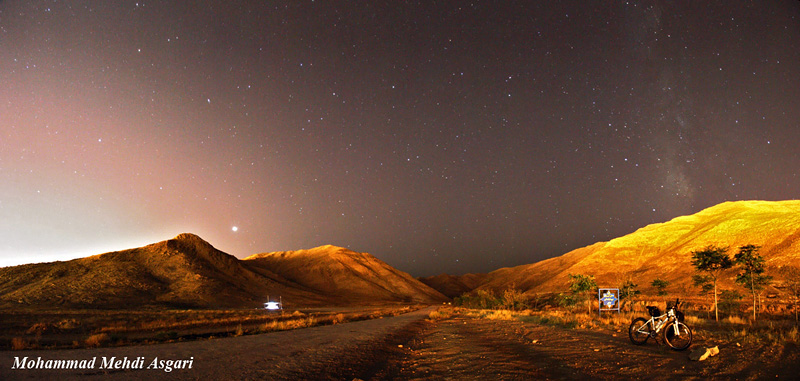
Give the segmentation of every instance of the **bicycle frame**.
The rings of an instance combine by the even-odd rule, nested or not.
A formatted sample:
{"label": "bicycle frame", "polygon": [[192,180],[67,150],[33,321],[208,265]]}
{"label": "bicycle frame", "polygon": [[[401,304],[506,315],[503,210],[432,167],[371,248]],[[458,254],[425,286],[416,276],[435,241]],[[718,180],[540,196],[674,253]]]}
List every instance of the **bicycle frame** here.
{"label": "bicycle frame", "polygon": [[687,325],[683,323],[683,312],[677,309],[681,302],[677,298],[673,306],[668,303],[666,312],[662,315],[656,306],[647,306],[650,317],[635,317],[628,328],[628,335],[631,341],[635,345],[643,345],[651,338],[657,341],[659,336],[662,336],[664,343],[674,350],[685,350],[691,345],[692,339],[692,331]]}
{"label": "bicycle frame", "polygon": [[[644,325],[637,330],[637,332],[642,333],[646,333],[654,336],[662,330],[669,322],[677,320],[676,316],[674,312],[674,308],[670,308],[667,312],[659,316],[651,316],[649,320],[646,321]],[[649,332],[642,331],[643,328],[649,326],[654,327],[654,330]],[[673,325],[674,329],[676,335],[680,335],[679,329],[677,324]]]}

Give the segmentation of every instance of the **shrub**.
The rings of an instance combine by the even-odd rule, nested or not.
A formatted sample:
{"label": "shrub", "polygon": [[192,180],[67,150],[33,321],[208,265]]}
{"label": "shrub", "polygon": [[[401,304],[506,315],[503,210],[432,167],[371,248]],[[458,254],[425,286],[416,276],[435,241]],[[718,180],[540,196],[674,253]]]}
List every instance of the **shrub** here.
{"label": "shrub", "polygon": [[528,299],[523,293],[518,290],[514,288],[508,288],[503,294],[501,301],[501,308],[506,309],[517,311],[522,310],[528,308]]}
{"label": "shrub", "polygon": [[501,300],[490,291],[486,290],[479,290],[473,294],[465,294],[454,299],[454,305],[461,306],[473,309],[491,309],[499,307],[502,303]]}
{"label": "shrub", "polygon": [[556,298],[556,299],[558,306],[563,307],[572,307],[576,305],[578,301],[575,294],[571,294],[559,293]]}
{"label": "shrub", "polygon": [[29,328],[26,332],[28,334],[33,334],[40,335],[49,330],[50,330],[50,327],[45,323],[35,323],[34,325]]}
{"label": "shrub", "polygon": [[59,322],[55,325],[57,329],[65,330],[69,330],[74,329],[80,326],[80,324],[77,320],[73,319],[64,319]]}
{"label": "shrub", "polygon": [[784,341],[791,342],[795,343],[796,344],[800,343],[800,333],[797,326],[793,326],[790,330],[785,332],[784,335]]}
{"label": "shrub", "polygon": [[660,296],[665,296],[669,293],[666,290],[670,283],[669,281],[658,278],[657,278],[652,281],[651,286],[655,288],[657,291],[657,295]]}
{"label": "shrub", "polygon": [[158,340],[172,340],[178,338],[179,336],[178,332],[174,331],[161,331],[156,334],[155,337]]}
{"label": "shrub", "polygon": [[742,294],[735,290],[723,290],[720,296],[720,300],[718,304],[720,310],[724,311],[730,314],[738,313],[741,308],[741,301],[743,298]]}

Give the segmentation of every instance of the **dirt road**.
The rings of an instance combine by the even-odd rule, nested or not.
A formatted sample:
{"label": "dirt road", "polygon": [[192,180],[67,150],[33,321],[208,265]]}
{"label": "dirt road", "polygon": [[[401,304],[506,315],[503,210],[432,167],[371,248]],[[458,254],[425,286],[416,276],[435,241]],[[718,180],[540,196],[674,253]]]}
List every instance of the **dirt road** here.
{"label": "dirt road", "polygon": [[[401,336],[419,330],[415,326],[419,325],[433,309],[429,308],[393,317],[257,335],[154,345],[90,349],[5,351],[0,352],[0,380],[33,379],[91,379],[139,380],[144,378],[153,379],[199,379],[210,380],[331,378],[336,379],[369,378],[373,368],[380,367],[382,348],[407,339]],[[75,370],[47,370],[13,369],[16,359],[20,361],[25,357],[34,362],[39,356],[44,360],[94,360],[93,369]],[[112,357],[118,360],[126,358],[131,361],[144,356],[142,369],[100,369],[104,358],[108,360]],[[161,360],[191,360],[191,369],[174,369],[170,372],[160,369],[146,369],[155,360],[158,367]]]}
{"label": "dirt road", "polygon": [[618,330],[604,329],[592,330],[551,327],[511,320],[491,320],[456,316],[439,322],[427,322],[407,345],[407,351],[401,355],[395,356],[382,375],[387,378],[437,380],[441,379],[564,380],[604,380],[653,379],[657,380],[692,379],[704,380],[713,379],[797,379],[800,369],[799,354],[796,345],[776,346],[751,346],[725,342],[708,342],[698,335],[693,347],[719,345],[721,354],[702,362],[689,361],[689,351],[673,351],[665,345],[649,341],[645,346],[635,346],[631,344],[623,327]]}
{"label": "dirt road", "polygon": [[[720,355],[701,363],[688,361],[688,352],[676,352],[653,343],[640,347],[631,345],[624,331],[567,329],[525,323],[515,320],[488,320],[459,315],[439,321],[426,320],[431,308],[395,317],[250,336],[145,346],[72,350],[0,352],[0,379],[166,379],[335,379],[339,380],[368,379],[630,379],[642,378],[653,379],[728,379],[795,378],[798,370],[796,347],[743,347],[722,343]],[[43,361],[60,359],[89,360],[96,358],[93,370],[42,370],[12,369],[16,359],[27,357],[29,362],[41,356]],[[99,369],[103,358],[113,357],[117,360],[127,357],[131,361],[143,356],[142,368],[152,365],[155,360],[191,360],[191,369],[175,369],[168,373],[161,369]],[[697,345],[711,344],[699,337]]]}

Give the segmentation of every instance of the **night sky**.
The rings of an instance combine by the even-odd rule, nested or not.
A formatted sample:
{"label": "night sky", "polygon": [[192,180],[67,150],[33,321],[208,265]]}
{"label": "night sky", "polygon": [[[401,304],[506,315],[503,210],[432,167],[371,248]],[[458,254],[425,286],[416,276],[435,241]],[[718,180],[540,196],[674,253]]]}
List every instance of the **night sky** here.
{"label": "night sky", "polygon": [[531,263],[726,201],[797,199],[800,186],[800,11],[799,1],[297,1],[45,1],[1,0],[0,5],[0,266],[67,259],[141,246],[191,231],[235,257],[332,244],[371,254],[415,276],[491,271],[501,267]]}

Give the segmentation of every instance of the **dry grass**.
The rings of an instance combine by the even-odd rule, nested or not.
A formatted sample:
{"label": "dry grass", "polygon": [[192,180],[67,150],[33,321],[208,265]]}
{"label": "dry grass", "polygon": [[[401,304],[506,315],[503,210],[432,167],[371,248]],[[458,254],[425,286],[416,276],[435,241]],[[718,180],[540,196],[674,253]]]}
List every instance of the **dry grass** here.
{"label": "dry grass", "polygon": [[[649,317],[647,313],[639,310],[648,305],[660,305],[654,302],[635,303],[631,311],[616,313],[606,313],[602,314],[572,311],[561,309],[514,311],[504,310],[450,309],[451,313],[459,313],[473,317],[496,320],[518,320],[524,322],[570,329],[611,330],[618,332],[626,330],[633,319],[637,317]],[[709,339],[735,342],[743,344],[772,344],[789,343],[800,344],[800,330],[793,320],[784,319],[776,320],[765,320],[754,323],[745,317],[734,315],[726,317],[719,322],[692,314],[687,314],[685,322],[692,328],[695,336]],[[441,309],[436,314],[442,314]],[[659,306],[665,308],[663,303]]]}
{"label": "dry grass", "polygon": [[483,317],[491,320],[515,320],[516,314],[509,310],[494,310]]}
{"label": "dry grass", "polygon": [[[396,306],[392,305],[354,309],[339,309],[301,312],[269,313],[262,310],[162,310],[116,311],[69,310],[47,311],[33,311],[17,310],[0,320],[0,346],[7,347],[30,348],[34,346],[38,348],[92,347],[101,345],[167,342],[216,336],[238,336],[280,330],[301,328],[317,325],[341,324],[347,322],[399,315],[421,307]],[[104,334],[109,339],[104,341],[98,336],[87,341],[87,336]],[[38,322],[30,325],[30,321]]]}
{"label": "dry grass", "polygon": [[428,314],[428,318],[431,320],[441,320],[450,318],[453,314],[453,309],[451,308],[440,308]]}
{"label": "dry grass", "polygon": [[752,324],[744,319],[745,323],[729,323],[728,326],[732,327],[730,337],[733,339],[740,340],[745,343],[765,344],[774,343],[791,343],[800,344],[800,334],[798,331],[798,327],[794,322],[778,321],[771,321],[759,322],[756,324]]}
{"label": "dry grass", "polygon": [[88,337],[85,341],[85,345],[88,347],[99,347],[106,344],[111,340],[109,335],[105,333],[98,333],[100,334],[95,334]]}
{"label": "dry grass", "polygon": [[722,320],[724,323],[740,325],[748,324],[750,322],[739,316],[734,315],[726,317]]}
{"label": "dry grass", "polygon": [[685,317],[685,323],[690,326],[697,326],[703,323],[704,321],[705,320],[697,316],[692,315],[688,315],[686,316]]}
{"label": "dry grass", "polygon": [[11,340],[11,349],[14,350],[22,350],[30,348],[30,345],[27,340],[24,339],[19,337],[16,337]]}
{"label": "dry grass", "polygon": [[313,317],[307,317],[303,318],[299,318],[287,320],[279,321],[274,320],[266,323],[261,327],[260,332],[268,332],[289,330],[310,327],[317,325],[317,320]]}

